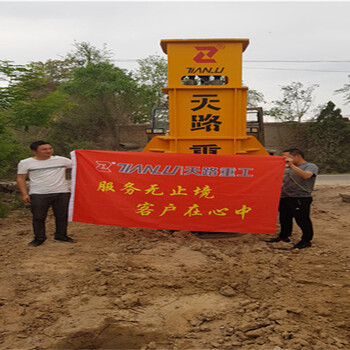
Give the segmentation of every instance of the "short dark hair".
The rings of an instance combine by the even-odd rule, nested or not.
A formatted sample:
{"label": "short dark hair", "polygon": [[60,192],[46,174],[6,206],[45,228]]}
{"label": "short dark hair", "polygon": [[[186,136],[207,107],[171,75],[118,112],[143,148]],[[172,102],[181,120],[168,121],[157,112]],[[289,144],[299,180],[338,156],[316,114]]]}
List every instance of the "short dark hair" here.
{"label": "short dark hair", "polygon": [[287,152],[294,156],[299,154],[304,160],[304,152],[297,148],[289,148],[291,149],[287,149],[282,152],[283,153]]}
{"label": "short dark hair", "polygon": [[36,142],[32,142],[30,145],[30,149],[36,151],[39,146],[47,144],[52,145],[48,142],[44,141],[34,141]]}

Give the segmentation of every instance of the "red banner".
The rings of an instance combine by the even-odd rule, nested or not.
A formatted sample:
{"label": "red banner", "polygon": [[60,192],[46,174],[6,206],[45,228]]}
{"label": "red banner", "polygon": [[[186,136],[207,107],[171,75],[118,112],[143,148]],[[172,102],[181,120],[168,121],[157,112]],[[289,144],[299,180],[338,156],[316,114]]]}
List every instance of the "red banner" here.
{"label": "red banner", "polygon": [[131,152],[77,150],[70,153],[73,161],[72,184],[72,194],[70,206],[70,221],[74,221],[94,224],[157,229],[224,232],[257,233],[275,233],[279,199],[285,162],[282,157],[266,156],[174,154]]}

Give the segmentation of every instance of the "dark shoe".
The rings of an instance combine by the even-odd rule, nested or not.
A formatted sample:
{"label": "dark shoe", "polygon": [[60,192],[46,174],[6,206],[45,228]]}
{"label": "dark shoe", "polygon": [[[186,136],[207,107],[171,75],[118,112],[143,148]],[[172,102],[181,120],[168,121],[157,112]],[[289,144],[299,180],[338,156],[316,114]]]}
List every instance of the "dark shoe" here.
{"label": "dark shoe", "polygon": [[265,242],[272,243],[279,242],[281,241],[286,242],[290,242],[292,241],[288,238],[285,238],[278,237],[271,239]]}
{"label": "dark shoe", "polygon": [[35,239],[31,241],[28,245],[29,246],[33,246],[35,247],[40,245],[44,243],[46,239],[42,240]]}
{"label": "dark shoe", "polygon": [[55,240],[58,241],[73,243],[76,243],[76,240],[73,239],[68,236],[64,236],[62,237],[55,237]]}
{"label": "dark shoe", "polygon": [[298,250],[302,249],[307,248],[312,246],[312,242],[310,240],[309,242],[305,241],[302,241],[298,242],[298,243],[294,245],[292,249],[300,249]]}

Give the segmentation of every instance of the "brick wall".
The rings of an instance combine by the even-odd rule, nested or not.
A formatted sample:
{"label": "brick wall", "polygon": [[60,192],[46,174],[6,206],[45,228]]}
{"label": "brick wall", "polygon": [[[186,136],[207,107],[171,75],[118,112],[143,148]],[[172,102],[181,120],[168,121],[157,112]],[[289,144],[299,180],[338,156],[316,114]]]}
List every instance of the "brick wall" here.
{"label": "brick wall", "polygon": [[148,137],[146,133],[146,129],[150,127],[150,124],[132,124],[130,125],[123,125],[120,130],[121,132],[120,136],[121,140],[121,144],[128,150],[133,150],[137,151],[142,149],[148,142]]}
{"label": "brick wall", "polygon": [[303,127],[295,124],[287,123],[264,123],[265,143],[265,148],[275,150],[275,154],[278,155],[285,149],[294,147],[303,149],[303,143],[304,138]]}

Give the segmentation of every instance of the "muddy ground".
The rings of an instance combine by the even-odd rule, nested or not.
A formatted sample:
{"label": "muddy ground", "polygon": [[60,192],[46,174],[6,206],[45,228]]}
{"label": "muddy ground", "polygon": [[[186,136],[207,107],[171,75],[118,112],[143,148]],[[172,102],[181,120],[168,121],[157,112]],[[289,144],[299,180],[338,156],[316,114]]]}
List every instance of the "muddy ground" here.
{"label": "muddy ground", "polygon": [[[40,247],[27,247],[32,237],[29,209],[14,211],[10,218],[0,219],[1,262],[0,317],[0,349],[243,349],[264,349],[268,350],[307,349],[323,350],[338,349],[350,349],[350,276],[349,272],[350,234],[350,203],[343,203],[338,193],[349,193],[349,186],[316,186],[312,214],[315,230],[313,247],[299,251],[290,249],[291,243],[266,244],[265,240],[271,236],[260,234],[209,234],[198,236],[182,231],[171,236],[160,231],[70,223],[70,235],[77,240],[76,244],[55,242],[52,237],[53,217],[48,220],[49,239]],[[300,239],[300,230],[295,226],[293,237],[294,244]]]}

